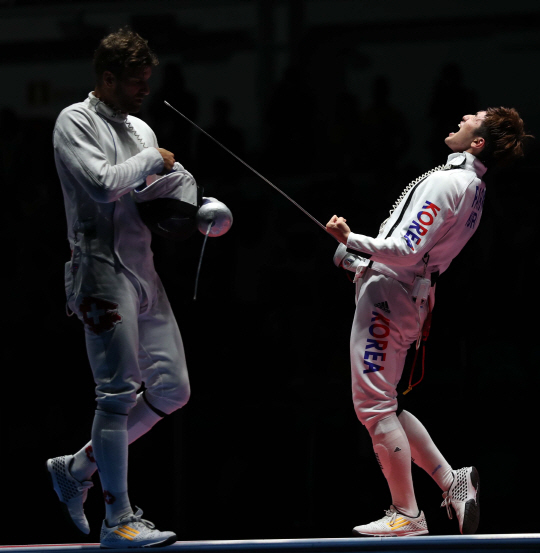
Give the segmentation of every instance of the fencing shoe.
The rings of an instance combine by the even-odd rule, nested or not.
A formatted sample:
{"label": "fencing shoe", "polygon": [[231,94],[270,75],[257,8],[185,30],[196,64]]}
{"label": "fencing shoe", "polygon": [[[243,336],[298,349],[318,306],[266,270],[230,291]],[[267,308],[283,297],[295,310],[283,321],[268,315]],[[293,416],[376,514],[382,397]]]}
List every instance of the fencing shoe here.
{"label": "fencing shoe", "polygon": [[143,511],[139,508],[135,514],[128,514],[121,518],[117,525],[109,527],[104,520],[101,529],[100,542],[101,548],[116,548],[114,549],[161,547],[173,544],[177,538],[173,532],[162,532],[156,529],[152,523],[142,518]]}
{"label": "fencing shoe", "polygon": [[83,505],[87,497],[88,490],[94,485],[91,481],[80,482],[72,476],[69,469],[73,456],[68,455],[50,459],[46,463],[48,472],[54,489],[60,501],[64,513],[71,522],[82,532],[86,534],[90,533],[89,525],[84,512]]}
{"label": "fencing shoe", "polygon": [[448,491],[443,493],[443,500],[441,507],[446,506],[449,518],[452,519],[452,511],[450,506],[453,507],[459,522],[459,526],[461,534],[473,534],[476,532],[479,522],[480,511],[479,506],[479,476],[476,467],[466,467],[454,471],[454,480]]}
{"label": "fencing shoe", "polygon": [[423,511],[416,517],[409,517],[397,511],[395,507],[391,505],[389,510],[386,511],[386,515],[381,519],[368,524],[358,526],[353,529],[353,533],[358,535],[375,536],[411,536],[429,534],[426,521]]}

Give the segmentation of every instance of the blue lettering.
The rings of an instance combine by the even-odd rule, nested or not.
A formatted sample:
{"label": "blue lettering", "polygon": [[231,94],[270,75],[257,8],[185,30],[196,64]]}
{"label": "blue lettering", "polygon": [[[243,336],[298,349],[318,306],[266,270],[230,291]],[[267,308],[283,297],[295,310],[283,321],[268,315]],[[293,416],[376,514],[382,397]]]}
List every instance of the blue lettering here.
{"label": "blue lettering", "polygon": [[379,359],[383,361],[385,361],[386,355],[386,353],[374,352],[368,352],[366,351],[364,355],[364,359],[370,359],[370,355],[373,360],[377,360]]}
{"label": "blue lettering", "polygon": [[384,340],[377,340],[369,338],[368,337],[367,342],[366,349],[374,348],[380,351],[381,351],[386,349],[388,345],[388,341]]}
{"label": "blue lettering", "polygon": [[428,229],[427,229],[419,224],[418,222],[413,220],[412,224],[408,228],[413,230],[411,231],[415,231],[421,236],[422,236],[426,234]]}
{"label": "blue lettering", "polygon": [[426,200],[425,205],[421,208],[424,209],[431,209],[433,213],[434,218],[435,217],[437,216],[437,212],[440,211],[440,208],[431,202]]}
{"label": "blue lettering", "polygon": [[381,370],[385,369],[379,365],[372,363],[368,361],[364,361],[364,363],[368,368],[363,371],[363,373],[376,372]]}
{"label": "blue lettering", "polygon": [[410,239],[406,235],[403,237],[406,242],[408,246],[411,250],[414,250],[414,247]]}
{"label": "blue lettering", "polygon": [[380,314],[374,311],[372,311],[373,319],[372,317],[371,322],[380,321],[381,321],[388,324],[390,323],[389,319],[386,318]]}
{"label": "blue lettering", "polygon": [[483,208],[485,197],[486,189],[484,188],[480,189],[477,185],[475,195],[473,202],[471,206],[472,207],[478,211],[481,211]]}
{"label": "blue lettering", "polygon": [[[410,230],[409,230],[405,233],[405,237],[406,241],[408,236],[409,237],[417,244],[420,244],[421,240],[421,238],[415,234],[415,233]],[[415,247],[410,246],[412,250]]]}
{"label": "blue lettering", "polygon": [[381,340],[382,338],[386,338],[390,333],[390,329],[389,327],[390,321],[379,313],[372,311],[373,316],[371,320],[372,324],[369,330],[370,333],[373,338],[368,338],[367,341],[366,350],[372,348],[378,351],[365,351],[364,356],[364,363],[367,368],[362,372],[365,373],[376,372],[384,370],[384,367],[368,360],[370,358],[374,360],[380,359],[384,361],[386,357],[386,353],[380,353],[378,352],[387,348],[388,344],[388,340]]}
{"label": "blue lettering", "polygon": [[466,225],[469,228],[474,229],[478,215],[474,210],[470,215]]}

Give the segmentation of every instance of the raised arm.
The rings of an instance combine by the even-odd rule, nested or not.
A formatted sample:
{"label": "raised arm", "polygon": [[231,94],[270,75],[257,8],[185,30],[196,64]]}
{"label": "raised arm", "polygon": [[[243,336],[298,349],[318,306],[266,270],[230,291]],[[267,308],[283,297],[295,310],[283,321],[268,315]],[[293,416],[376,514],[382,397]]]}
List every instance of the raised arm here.
{"label": "raised arm", "polygon": [[88,115],[75,110],[62,113],[57,122],[54,132],[54,144],[55,152],[67,169],[95,201],[103,203],[115,201],[124,194],[134,189],[143,183],[148,175],[157,174],[164,169],[165,163],[164,159],[169,152],[164,155],[155,147],[146,148],[126,161],[115,165],[110,163],[100,142],[95,122]]}

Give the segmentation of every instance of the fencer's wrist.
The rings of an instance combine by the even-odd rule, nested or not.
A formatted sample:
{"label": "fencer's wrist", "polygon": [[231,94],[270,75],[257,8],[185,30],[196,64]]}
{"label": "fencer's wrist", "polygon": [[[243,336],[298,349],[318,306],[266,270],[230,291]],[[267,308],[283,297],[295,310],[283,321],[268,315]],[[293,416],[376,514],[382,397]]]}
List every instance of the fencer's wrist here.
{"label": "fencer's wrist", "polygon": [[165,175],[167,171],[166,170],[164,160],[162,160],[161,167],[156,173],[156,175],[160,176],[164,176]]}

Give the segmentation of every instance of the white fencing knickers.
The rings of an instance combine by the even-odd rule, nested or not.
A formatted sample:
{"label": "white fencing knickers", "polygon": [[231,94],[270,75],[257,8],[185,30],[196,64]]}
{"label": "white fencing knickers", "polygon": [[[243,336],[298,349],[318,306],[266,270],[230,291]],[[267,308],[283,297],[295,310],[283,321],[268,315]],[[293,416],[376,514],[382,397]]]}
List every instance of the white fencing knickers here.
{"label": "white fencing knickers", "polygon": [[175,318],[160,279],[156,273],[151,298],[147,296],[139,282],[129,274],[97,259],[85,258],[82,263],[74,280],[73,294],[68,293],[69,301],[68,305],[84,323],[88,356],[95,380],[98,408],[127,415],[136,402],[136,395],[143,381],[146,388],[145,397],[149,404],[163,414],[169,414],[186,404],[189,398],[190,389],[183,344]]}
{"label": "white fencing knickers", "polygon": [[397,410],[397,396],[396,387],[402,375],[407,351],[411,344],[417,340],[427,314],[427,306],[419,309],[411,297],[412,287],[368,268],[363,277],[356,282],[356,310],[352,327],[350,345],[353,401],[357,417],[368,428]]}

